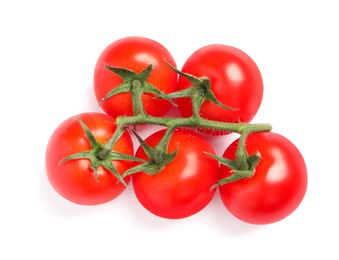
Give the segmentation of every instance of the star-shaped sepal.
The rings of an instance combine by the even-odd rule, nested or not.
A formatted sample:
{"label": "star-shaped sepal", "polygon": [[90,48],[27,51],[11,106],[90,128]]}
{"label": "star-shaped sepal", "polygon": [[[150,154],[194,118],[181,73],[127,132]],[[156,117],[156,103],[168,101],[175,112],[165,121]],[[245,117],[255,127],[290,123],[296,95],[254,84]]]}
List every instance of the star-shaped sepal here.
{"label": "star-shaped sepal", "polygon": [[211,82],[209,78],[205,76],[201,77],[197,77],[193,75],[183,72],[177,69],[173,66],[167,62],[166,62],[176,73],[184,77],[189,80],[192,86],[183,90],[171,93],[168,96],[171,98],[181,98],[186,97],[191,98],[194,112],[197,113],[201,106],[204,101],[207,100],[211,102],[216,105],[229,110],[235,110],[237,109],[225,105],[218,100],[211,89]]}
{"label": "star-shaped sepal", "polygon": [[258,152],[250,156],[246,156],[246,158],[241,159],[241,162],[238,157],[238,159],[228,159],[224,157],[208,153],[207,154],[218,161],[221,165],[225,165],[231,169],[231,175],[225,178],[221,179],[215,184],[210,188],[213,189],[217,187],[218,186],[223,185],[230,182],[234,182],[245,178],[252,178],[255,173],[256,166],[259,164],[261,157],[260,153]]}
{"label": "star-shaped sepal", "polygon": [[[143,172],[152,175],[157,174],[163,170],[165,166],[174,160],[178,152],[178,148],[173,152],[169,153],[167,152],[168,144],[168,140],[161,140],[166,142],[161,142],[154,148],[150,146],[135,132],[134,133],[138,140],[142,148],[149,159],[149,160],[135,166],[126,171],[123,175],[123,177],[132,174],[139,172]],[[170,136],[167,137],[170,138]]]}
{"label": "star-shaped sepal", "polygon": [[100,106],[106,100],[111,97],[120,93],[125,93],[129,92],[132,93],[133,103],[133,112],[136,116],[141,110],[143,113],[143,106],[141,100],[141,93],[147,93],[155,95],[157,99],[158,98],[164,99],[168,101],[173,105],[176,106],[176,105],[169,96],[151,84],[147,82],[148,79],[153,69],[153,65],[151,64],[145,69],[139,73],[128,69],[115,67],[107,65],[105,65],[106,69],[119,76],[123,81],[120,85],[114,88],[106,94],[99,104]]}
{"label": "star-shaped sepal", "polygon": [[83,129],[89,142],[92,149],[88,151],[81,152],[70,155],[63,159],[59,162],[60,164],[67,161],[71,160],[82,159],[86,159],[90,160],[90,167],[94,172],[94,177],[98,182],[98,174],[97,172],[99,167],[101,166],[109,171],[122,183],[127,187],[127,184],[124,179],[119,173],[114,166],[112,162],[117,160],[128,161],[142,161],[141,159],[125,154],[117,152],[112,150],[113,144],[111,150],[103,159],[98,154],[105,149],[107,151],[107,146],[100,144],[96,139],[93,134],[84,123],[80,118],[77,118]]}

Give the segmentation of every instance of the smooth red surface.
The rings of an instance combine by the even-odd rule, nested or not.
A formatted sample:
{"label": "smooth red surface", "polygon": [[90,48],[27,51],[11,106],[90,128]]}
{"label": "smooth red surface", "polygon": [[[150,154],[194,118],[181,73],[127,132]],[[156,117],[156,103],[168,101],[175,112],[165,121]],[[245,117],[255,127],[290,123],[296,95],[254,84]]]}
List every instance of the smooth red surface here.
{"label": "smooth red surface", "polygon": [[[224,122],[250,122],[256,114],[260,106],[263,95],[263,83],[260,71],[255,62],[244,52],[234,47],[220,44],[211,44],[203,47],[199,49],[188,58],[183,66],[182,71],[197,77],[207,76],[211,82],[211,89],[219,101],[225,105],[236,110],[229,110],[216,105],[209,101],[205,101],[200,110],[200,115],[204,118]],[[181,113],[184,117],[188,117],[192,115],[192,104],[188,98],[179,98],[177,102]],[[186,89],[191,86],[190,82],[181,75],[178,80],[178,90]],[[204,131],[211,134],[221,134],[221,131]]]}
{"label": "smooth red surface", "polygon": [[[307,171],[304,159],[295,145],[285,137],[276,133],[270,132],[254,133],[247,137],[246,144],[247,151],[251,155],[259,151],[261,158],[253,177],[226,184],[219,186],[220,195],[223,202],[227,209],[236,217],[246,222],[254,224],[269,224],[283,219],[292,213],[300,204],[304,197],[307,187]],[[236,139],[226,150],[223,156],[230,159],[234,159],[238,141]],[[230,175],[230,168],[221,164],[221,173],[220,178],[224,178]]]}
{"label": "smooth red surface", "polygon": [[[204,153],[207,152],[215,154],[214,150],[206,140],[195,132],[187,129],[176,129],[169,143],[169,152],[174,152],[178,146],[179,149],[176,158],[170,163],[160,172],[152,176],[142,172],[133,175],[133,185],[136,196],[140,203],[149,211],[158,216],[165,218],[175,219],[187,217],[196,213],[203,209],[211,200],[215,193],[215,189],[211,191],[211,186],[217,182],[219,171],[218,162]],[[153,147],[157,145],[164,133],[164,129],[153,134],[144,141]],[[143,150],[139,147],[135,155],[140,158],[148,159]]]}
{"label": "smooth red surface", "polygon": [[[78,120],[75,116],[66,120],[59,125],[52,134],[48,143],[46,151],[46,169],[48,178],[53,188],[63,197],[77,204],[92,205],[104,203],[113,199],[122,193],[125,187],[113,174],[101,166],[98,169],[98,182],[95,178],[94,172],[90,167],[90,161],[87,159],[76,159],[67,161],[59,164],[61,160],[68,156],[79,152],[92,150],[90,144]],[[116,128],[114,119],[107,115],[102,113],[84,113],[77,116],[81,119],[101,144],[107,142],[113,134]],[[133,144],[129,133],[125,131],[113,148],[114,151],[126,154],[133,155]],[[131,167],[131,162],[121,161],[114,161],[113,164],[119,173],[121,174]],[[131,178],[127,176],[125,180],[127,184]]]}
{"label": "smooth red surface", "polygon": [[[118,40],[112,43],[103,50],[98,59],[95,67],[94,76],[94,90],[98,103],[114,88],[123,82],[121,78],[112,72],[105,68],[105,64],[110,66],[132,70],[139,73],[147,68],[152,63],[153,69],[147,82],[151,84],[162,91],[167,94],[176,90],[176,85],[178,76],[165,62],[165,60],[176,67],[174,59],[168,50],[158,42],[144,37],[127,37]],[[109,115],[115,118],[121,115],[133,116],[132,101],[132,97],[131,93],[121,93],[107,99],[102,103],[101,108]],[[171,108],[172,104],[166,100],[157,98],[152,94],[143,94],[142,99],[146,113],[153,116],[162,116]]]}

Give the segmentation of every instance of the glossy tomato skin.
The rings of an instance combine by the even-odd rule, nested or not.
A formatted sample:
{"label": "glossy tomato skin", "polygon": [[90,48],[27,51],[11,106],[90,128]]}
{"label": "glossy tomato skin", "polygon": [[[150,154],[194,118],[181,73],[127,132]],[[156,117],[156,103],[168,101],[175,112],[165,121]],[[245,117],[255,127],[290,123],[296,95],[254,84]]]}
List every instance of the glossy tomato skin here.
{"label": "glossy tomato skin", "polygon": [[[211,200],[215,193],[215,189],[210,190],[211,186],[217,182],[219,171],[218,162],[204,153],[205,152],[216,154],[210,144],[201,136],[194,131],[187,129],[176,129],[169,143],[169,152],[174,152],[178,146],[178,152],[176,158],[170,163],[160,172],[151,176],[145,173],[141,172],[134,174],[132,178],[134,190],[137,198],[142,205],[150,212],[160,217],[171,219],[178,219],[190,216],[202,210]],[[158,143],[164,134],[164,130],[161,130],[148,137],[145,141],[153,147]],[[139,147],[136,153],[137,157],[147,160],[148,159],[143,150]]]}
{"label": "glossy tomato skin", "polygon": [[[302,155],[295,145],[289,140],[283,136],[272,132],[263,132],[249,135],[246,141],[246,147],[249,154],[253,154],[258,151],[261,155],[261,159],[252,178],[244,179],[219,186],[219,189],[222,201],[228,210],[236,217],[245,222],[253,224],[270,224],[282,220],[293,212],[300,204],[303,199],[307,189],[307,169]],[[233,160],[238,140],[235,140],[225,151],[223,156]],[[221,174],[220,178],[224,178],[230,175],[230,168],[221,164]]]}
{"label": "glossy tomato skin", "polygon": [[[181,71],[199,77],[206,76],[210,79],[212,91],[220,102],[227,106],[236,110],[229,110],[216,105],[208,101],[204,101],[199,114],[204,118],[224,122],[243,122],[248,123],[254,118],[260,106],[263,95],[263,82],[261,74],[258,67],[251,57],[242,51],[234,47],[220,44],[213,44],[202,47],[195,52],[186,60]],[[179,98],[177,102],[181,113],[184,117],[188,117],[192,115],[192,103],[186,98]],[[180,75],[177,86],[178,90],[186,89],[192,85],[185,77]],[[205,130],[204,132],[211,134],[224,134],[220,131],[211,131]]]}
{"label": "glossy tomato skin", "polygon": [[[168,50],[158,42],[144,37],[125,37],[114,42],[107,46],[100,55],[95,66],[94,77],[94,89],[97,101],[101,102],[102,98],[114,88],[123,83],[121,78],[105,68],[105,64],[110,66],[128,69],[139,73],[151,64],[154,66],[149,78],[147,82],[151,84],[167,94],[176,90],[177,74],[163,61],[166,60],[176,68],[176,64],[174,59]],[[129,116],[133,115],[132,102],[132,98],[131,93],[121,93],[107,99],[102,103],[101,108],[109,115],[115,118],[121,115],[125,115]],[[153,94],[143,94],[142,100],[146,113],[153,116],[163,116],[169,110],[172,105],[167,101],[163,99],[157,99]]]}
{"label": "glossy tomato skin", "polygon": [[[115,198],[122,193],[125,187],[121,182],[117,183],[118,179],[110,172],[101,166],[98,169],[98,182],[95,178],[94,172],[90,167],[90,161],[87,159],[76,159],[63,162],[59,164],[61,160],[72,154],[91,150],[90,144],[79,122],[76,117],[80,118],[90,130],[98,141],[102,144],[108,141],[116,129],[115,120],[111,117],[103,113],[84,113],[79,115],[71,117],[60,124],[51,135],[47,147],[45,156],[47,177],[49,181],[54,189],[64,198],[77,204],[88,205],[95,205],[107,202]],[[112,149],[125,154],[134,155],[132,140],[128,132],[125,132]],[[119,173],[123,173],[132,166],[132,162],[120,161],[114,161],[113,164]],[[131,178],[127,176],[125,180],[127,184]]]}

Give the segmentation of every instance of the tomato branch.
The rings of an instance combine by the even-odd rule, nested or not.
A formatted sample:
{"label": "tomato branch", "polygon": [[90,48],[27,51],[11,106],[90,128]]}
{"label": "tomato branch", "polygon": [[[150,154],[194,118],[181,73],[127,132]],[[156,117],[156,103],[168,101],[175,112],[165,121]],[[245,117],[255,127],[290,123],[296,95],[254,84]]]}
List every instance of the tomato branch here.
{"label": "tomato branch", "polygon": [[[106,68],[119,76],[123,79],[123,83],[109,92],[102,100],[100,104],[109,98],[120,93],[132,92],[133,116],[120,116],[116,118],[117,127],[115,132],[108,142],[103,145],[100,145],[94,141],[91,134],[87,130],[87,135],[93,145],[93,150],[90,156],[95,169],[100,165],[107,168],[122,181],[124,176],[140,171],[146,172],[150,174],[154,174],[158,172],[176,157],[176,152],[170,153],[167,150],[169,141],[174,130],[181,127],[187,127],[237,133],[240,134],[240,139],[236,154],[236,159],[231,161],[210,155],[220,162],[230,166],[233,170],[234,174],[226,180],[221,180],[218,184],[250,176],[254,174],[255,168],[261,157],[256,155],[249,156],[246,151],[245,141],[248,134],[256,132],[271,131],[272,128],[270,124],[260,124],[238,123],[224,122],[206,119],[200,116],[200,109],[202,105],[206,100],[226,109],[233,110],[237,109],[226,106],[218,101],[211,89],[211,83],[208,77],[197,77],[181,72],[171,65],[167,63],[175,72],[191,81],[192,86],[187,89],[166,94],[161,91],[147,82],[147,81],[154,66],[150,65],[144,70],[139,73],[130,70],[108,66]],[[114,159],[119,159],[138,160],[138,158],[125,157],[112,153],[112,148],[124,132],[129,126],[146,125],[161,125],[166,127],[167,129],[163,137],[155,148],[150,147],[133,131],[150,160],[142,163],[126,171],[121,178],[115,171],[108,162]],[[183,118],[161,117],[150,116],[145,112],[142,100],[143,93],[149,93],[153,94],[158,98],[166,99],[175,105],[172,98],[190,98],[192,103],[192,116]],[[74,155],[73,158],[85,155]]]}

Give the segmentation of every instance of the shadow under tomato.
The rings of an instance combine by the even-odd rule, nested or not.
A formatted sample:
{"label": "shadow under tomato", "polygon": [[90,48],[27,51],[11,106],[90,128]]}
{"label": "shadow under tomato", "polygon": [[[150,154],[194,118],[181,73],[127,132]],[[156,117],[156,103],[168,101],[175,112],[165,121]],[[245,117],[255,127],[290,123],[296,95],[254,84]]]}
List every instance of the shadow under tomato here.
{"label": "shadow under tomato", "polygon": [[265,227],[263,226],[246,223],[238,219],[230,213],[227,209],[223,204],[220,197],[219,191],[217,191],[215,196],[211,202],[208,210],[212,212],[210,214],[214,224],[213,226],[218,232],[224,236],[233,235],[240,236],[246,233],[255,232]]}
{"label": "shadow under tomato", "polygon": [[37,196],[41,201],[41,205],[45,208],[47,214],[55,216],[62,218],[74,217],[75,216],[80,216],[87,213],[87,212],[95,210],[96,207],[101,206],[99,205],[87,206],[83,205],[79,205],[68,200],[59,195],[53,188],[49,182],[46,172],[44,163],[40,172],[39,178],[37,181],[37,187],[36,192],[38,193]]}
{"label": "shadow under tomato", "polygon": [[147,230],[154,230],[174,225],[177,220],[168,219],[157,216],[152,213],[142,206],[139,202],[135,194],[134,193],[132,180],[129,184],[128,190],[124,193],[125,198],[128,208],[127,213],[129,220],[138,226],[143,228]]}

